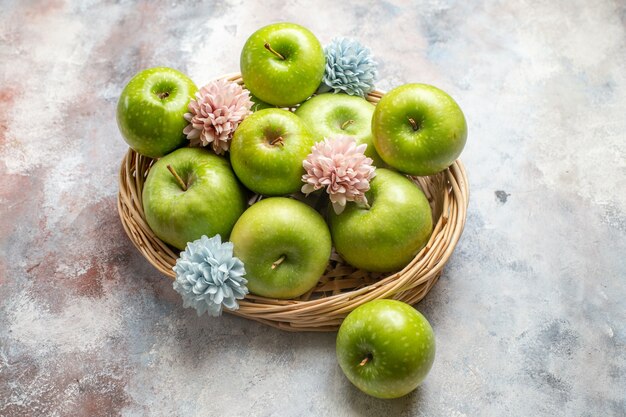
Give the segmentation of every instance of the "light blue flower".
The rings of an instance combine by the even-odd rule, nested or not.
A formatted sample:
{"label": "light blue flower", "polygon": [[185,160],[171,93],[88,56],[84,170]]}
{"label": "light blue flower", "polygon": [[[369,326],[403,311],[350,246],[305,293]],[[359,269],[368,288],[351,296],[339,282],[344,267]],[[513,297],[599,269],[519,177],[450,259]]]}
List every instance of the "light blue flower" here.
{"label": "light blue flower", "polygon": [[374,84],[377,77],[377,64],[372,58],[370,50],[362,45],[356,40],[348,38],[335,38],[325,48],[326,65],[321,87],[318,91],[323,92],[332,91],[336,93],[346,93],[350,95],[355,95],[363,97],[369,92],[374,89]]}
{"label": "light blue flower", "polygon": [[229,242],[222,243],[220,234],[210,238],[204,236],[193,242],[188,243],[184,252],[182,252],[173,269],[176,274],[176,279],[173,284],[173,289],[182,295],[184,308],[194,307],[200,317],[206,310],[212,316],[219,316],[222,312],[222,306],[231,310],[236,310],[239,306],[237,300],[243,299],[248,292],[246,284],[244,264],[241,260],[233,256],[233,244]]}

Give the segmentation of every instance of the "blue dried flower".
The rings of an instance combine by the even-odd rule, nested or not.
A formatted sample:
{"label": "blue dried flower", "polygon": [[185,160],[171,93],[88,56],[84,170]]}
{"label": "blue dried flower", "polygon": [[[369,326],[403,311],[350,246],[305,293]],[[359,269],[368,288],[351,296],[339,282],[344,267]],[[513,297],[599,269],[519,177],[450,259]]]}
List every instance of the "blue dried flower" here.
{"label": "blue dried flower", "polygon": [[374,88],[374,84],[377,77],[377,63],[373,60],[370,50],[362,45],[357,40],[346,38],[334,38],[329,45],[325,46],[326,65],[321,87],[319,92],[332,91],[336,93],[342,92],[351,95],[357,95],[363,97]]}
{"label": "blue dried flower", "polygon": [[246,284],[244,264],[241,260],[233,256],[233,244],[229,242],[222,243],[220,234],[210,238],[204,236],[193,242],[188,243],[184,252],[182,252],[173,269],[177,276],[172,287],[183,297],[183,307],[194,307],[200,317],[206,310],[212,316],[218,316],[222,314],[222,306],[234,311],[239,308],[237,300],[243,299],[248,292]]}

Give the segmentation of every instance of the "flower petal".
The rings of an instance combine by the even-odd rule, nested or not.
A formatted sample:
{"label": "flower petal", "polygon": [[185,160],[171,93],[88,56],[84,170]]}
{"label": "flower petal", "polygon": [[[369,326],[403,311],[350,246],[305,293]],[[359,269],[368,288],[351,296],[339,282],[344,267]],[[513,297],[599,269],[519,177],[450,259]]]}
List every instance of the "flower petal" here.
{"label": "flower petal", "polygon": [[246,284],[244,263],[233,255],[233,246],[231,242],[222,243],[220,234],[210,238],[204,236],[193,242],[189,242],[177,261],[173,269],[176,274],[176,278],[173,284],[173,289],[181,295],[184,307],[194,307],[200,316],[205,312],[213,316],[221,315],[223,307],[233,310],[239,308],[236,300],[243,299],[248,292]]}

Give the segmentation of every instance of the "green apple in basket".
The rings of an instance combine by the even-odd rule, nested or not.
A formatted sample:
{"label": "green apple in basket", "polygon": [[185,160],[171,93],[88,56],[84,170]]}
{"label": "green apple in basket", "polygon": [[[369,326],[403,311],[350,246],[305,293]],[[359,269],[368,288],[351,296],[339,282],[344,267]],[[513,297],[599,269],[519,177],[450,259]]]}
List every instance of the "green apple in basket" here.
{"label": "green apple in basket", "polygon": [[276,108],[276,106],[272,105],[261,100],[257,97],[251,94],[250,99],[253,103],[253,105],[251,109],[254,113],[260,110],[271,108]]}
{"label": "green apple in basket", "polygon": [[329,137],[339,135],[345,135],[354,137],[357,144],[367,144],[365,155],[372,158],[374,167],[383,167],[384,163],[377,153],[373,143],[371,124],[374,106],[362,97],[343,94],[326,93],[317,95],[300,105],[294,113],[306,122],[316,141]]}
{"label": "green apple in basket", "polygon": [[427,199],[422,191],[405,176],[391,170],[379,168],[370,183],[370,189],[366,194],[370,208],[350,203],[341,214],[330,213],[330,228],[336,251],[350,264],[358,268],[370,271],[383,272],[395,271],[407,265],[427,242],[432,232],[432,213]]}
{"label": "green apple in basket", "polygon": [[331,238],[327,225],[320,214],[304,203],[293,199],[282,197],[274,197],[259,201],[246,210],[234,226],[230,239],[234,246],[234,254],[244,262],[250,292],[261,296],[285,299],[297,297],[314,287],[324,272],[331,254]]}
{"label": "green apple in basket", "polygon": [[299,25],[291,23],[277,23],[263,27],[252,34],[248,39],[243,47],[240,59],[240,65],[243,81],[250,92],[261,100],[282,107],[286,107],[298,104],[312,95],[317,89],[321,82],[325,67],[325,58],[322,46],[315,36],[307,29]]}
{"label": "green apple in basket", "polygon": [[203,148],[181,148],[160,159],[151,167],[144,185],[142,198],[146,221],[156,236],[170,245],[183,250],[188,242],[198,239],[203,235],[212,236],[220,234],[223,240],[227,240],[233,226],[246,207],[246,196],[227,160]]}
{"label": "green apple in basket", "polygon": [[305,123],[291,112],[281,109],[264,109],[256,112],[246,118],[235,131],[230,148],[230,157],[233,168],[237,176],[246,187],[257,193],[267,195],[284,195],[296,192],[302,187],[301,177],[304,173],[302,162],[306,157],[315,142]]}
{"label": "green apple in basket", "polygon": [[157,67],[142,71],[133,77],[123,90],[117,105],[117,118],[118,126],[123,137],[130,147],[140,154],[154,158],[161,157],[187,143],[183,130],[188,123],[184,118],[189,101],[194,98],[197,88],[193,81],[179,71],[164,67]]}
{"label": "green apple in basket", "polygon": [[339,330],[336,343],[336,351],[339,364],[344,373],[352,383],[367,394],[380,398],[396,398],[407,394],[412,391],[424,380],[431,368],[435,358],[435,339],[433,330],[424,316],[408,304],[395,300],[380,299],[363,304],[350,313],[343,322]]}
{"label": "green apple in basket", "polygon": [[374,144],[379,155],[390,166],[404,173],[423,176],[437,173],[445,169],[457,159],[464,147],[467,136],[467,125],[463,112],[453,98],[438,88],[424,84],[405,84],[385,94],[376,106],[372,120],[372,131],[374,135]]}

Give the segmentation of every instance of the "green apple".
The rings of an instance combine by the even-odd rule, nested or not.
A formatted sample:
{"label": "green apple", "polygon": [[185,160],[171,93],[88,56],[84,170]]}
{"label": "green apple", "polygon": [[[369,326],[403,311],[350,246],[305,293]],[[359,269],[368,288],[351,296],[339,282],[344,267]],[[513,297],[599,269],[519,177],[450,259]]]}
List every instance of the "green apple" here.
{"label": "green apple", "polygon": [[283,197],[275,197],[259,201],[244,212],[233,228],[230,239],[234,246],[234,254],[244,262],[250,292],[261,296],[284,299],[298,297],[314,287],[325,270],[331,253],[331,237],[327,226],[320,214],[302,202]]}
{"label": "green apple", "polygon": [[395,89],[384,95],[375,108],[372,120],[372,128],[375,148],[383,160],[390,166],[407,174],[423,176],[435,174],[445,169],[455,161],[463,150],[467,136],[467,125],[463,112],[453,98],[438,88],[424,84],[406,84]]}
{"label": "green apple", "polygon": [[163,67],[157,67],[142,71],[133,77],[123,90],[117,105],[117,122],[123,137],[130,147],[140,154],[154,158],[163,156],[187,143],[183,130],[187,125],[184,115],[188,110],[188,104],[198,89],[191,79],[182,73],[174,69]]}
{"label": "green apple", "polygon": [[321,83],[325,68],[325,58],[323,48],[315,36],[307,29],[299,25],[291,23],[277,23],[263,27],[252,34],[245,43],[240,58],[240,67],[245,86],[256,96],[263,101],[282,107],[286,107],[298,104],[312,95]]}
{"label": "green apple", "polygon": [[345,261],[357,268],[369,271],[388,272],[400,269],[407,265],[427,242],[432,231],[432,213],[427,199],[422,191],[406,177],[396,172],[386,169],[376,169],[376,176],[370,181],[370,189],[366,194],[370,208],[350,203],[342,213],[338,215],[331,210],[330,217],[330,229],[335,248]]}
{"label": "green apple", "polygon": [[299,190],[303,185],[301,179],[305,172],[302,163],[310,152],[312,147],[315,142],[305,123],[291,112],[281,109],[265,109],[254,113],[246,118],[238,127],[231,142],[230,151],[231,162],[234,170],[241,182],[248,188],[256,193],[273,196],[290,194]]}
{"label": "green apple", "polygon": [[299,106],[295,113],[306,122],[316,141],[320,141],[328,137],[339,135],[346,135],[354,137],[357,144],[367,144],[365,155],[373,159],[373,166],[380,167],[385,165],[378,155],[373,144],[371,129],[371,123],[374,106],[363,98],[344,94],[325,93],[317,95]]}
{"label": "green apple", "polygon": [[266,103],[261,100],[257,97],[251,94],[250,95],[250,99],[253,103],[251,110],[254,112],[265,109],[270,108],[276,108],[276,106]]}
{"label": "green apple", "polygon": [[223,240],[227,240],[233,226],[246,207],[246,197],[243,189],[237,180],[227,160],[203,148],[181,148],[158,160],[149,171],[143,190],[142,200],[146,221],[156,236],[170,245],[183,250],[188,242],[193,241],[204,235],[211,237],[219,233]]}
{"label": "green apple", "polygon": [[341,368],[349,380],[362,391],[374,397],[386,399],[402,397],[412,391],[424,380],[431,368],[435,358],[435,337],[431,326],[424,316],[408,304],[395,300],[380,299],[363,304],[350,313],[343,322],[339,330],[336,343],[337,358]]}

